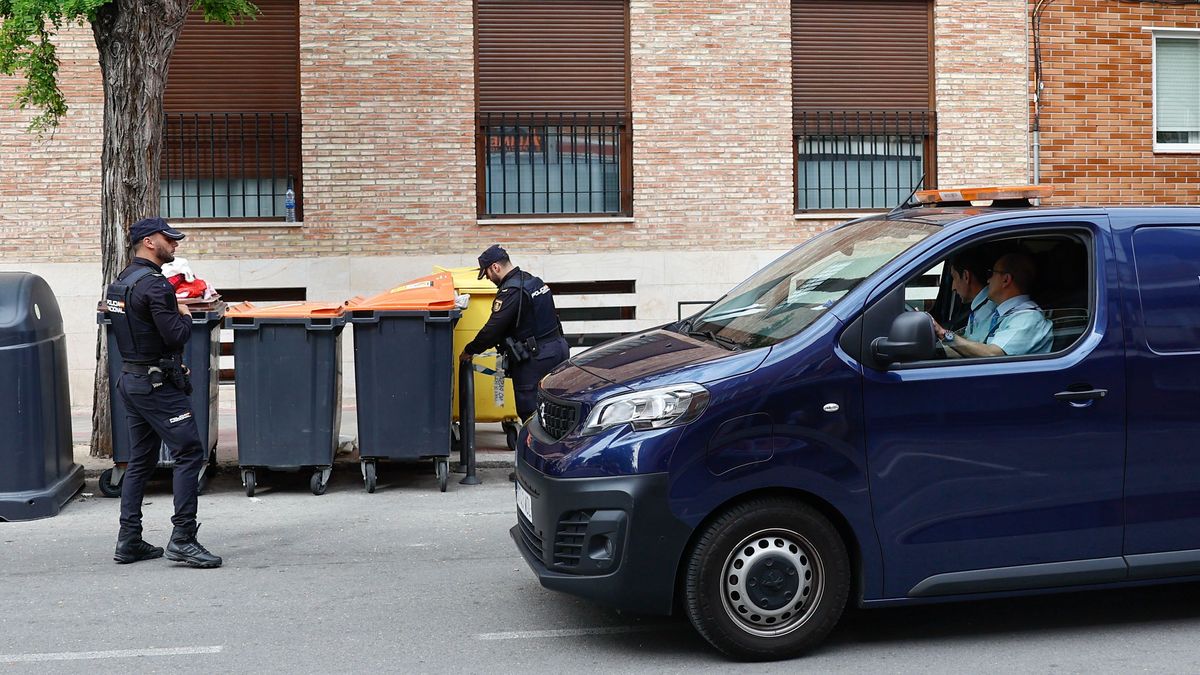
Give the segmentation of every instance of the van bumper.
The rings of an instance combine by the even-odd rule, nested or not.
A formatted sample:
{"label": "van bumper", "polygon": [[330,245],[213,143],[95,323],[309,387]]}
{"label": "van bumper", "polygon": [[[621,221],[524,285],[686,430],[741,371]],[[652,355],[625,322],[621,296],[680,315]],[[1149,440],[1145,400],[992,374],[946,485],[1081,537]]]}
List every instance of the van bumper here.
{"label": "van bumper", "polygon": [[648,614],[671,614],[673,607],[676,573],[692,529],[669,512],[667,473],[595,478],[556,479],[544,475],[518,461],[518,482],[530,496],[533,520],[527,519],[518,508],[517,524],[509,531],[518,549],[544,588],[570,593],[620,610]]}

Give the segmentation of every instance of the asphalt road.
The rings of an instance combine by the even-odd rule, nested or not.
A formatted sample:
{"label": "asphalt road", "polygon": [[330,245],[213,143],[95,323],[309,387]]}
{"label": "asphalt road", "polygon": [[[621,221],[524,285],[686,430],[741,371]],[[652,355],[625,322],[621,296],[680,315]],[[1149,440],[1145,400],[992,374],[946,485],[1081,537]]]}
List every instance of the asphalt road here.
{"label": "asphalt road", "polygon": [[[506,533],[515,520],[512,490],[502,469],[484,471],[484,485],[469,488],[452,481],[449,493],[438,493],[430,466],[382,469],[379,492],[368,496],[352,471],[336,473],[328,494],[317,498],[307,491],[307,473],[263,481],[258,498],[247,500],[232,472],[225,472],[202,500],[200,540],[227,560],[219,570],[192,570],[162,560],[119,566],[110,561],[119,505],[113,499],[78,497],[57,518],[25,523],[0,523],[0,673],[109,671],[214,673],[247,670],[266,672],[704,672],[1195,672],[1200,670],[1200,584],[936,606],[849,612],[825,646],[807,657],[782,664],[734,665],[712,651],[683,619],[625,616],[539,587]],[[158,483],[146,506],[147,539],[163,545],[169,532],[170,494]]]}

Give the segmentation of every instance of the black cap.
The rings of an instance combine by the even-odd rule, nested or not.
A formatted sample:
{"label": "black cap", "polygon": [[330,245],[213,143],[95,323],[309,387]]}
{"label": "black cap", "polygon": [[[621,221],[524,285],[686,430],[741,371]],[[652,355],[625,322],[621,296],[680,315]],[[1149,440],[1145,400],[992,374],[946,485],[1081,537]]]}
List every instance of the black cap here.
{"label": "black cap", "polygon": [[496,262],[507,261],[509,257],[506,251],[498,245],[492,245],[481,254],[478,258],[479,268],[478,279],[483,279],[486,274],[486,269]]}
{"label": "black cap", "polygon": [[170,227],[168,223],[162,218],[158,217],[144,218],[130,227],[129,232],[130,240],[131,244],[136,244],[143,239],[156,233],[161,232],[170,239],[177,240],[182,240],[186,235]]}

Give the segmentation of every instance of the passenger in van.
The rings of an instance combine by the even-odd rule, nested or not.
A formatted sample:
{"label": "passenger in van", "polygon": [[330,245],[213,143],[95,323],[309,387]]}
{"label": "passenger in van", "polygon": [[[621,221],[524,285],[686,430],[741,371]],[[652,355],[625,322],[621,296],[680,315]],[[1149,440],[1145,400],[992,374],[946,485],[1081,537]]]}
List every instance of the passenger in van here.
{"label": "passenger in van", "polygon": [[986,291],[990,300],[996,304],[995,312],[988,321],[987,332],[982,340],[973,340],[965,336],[959,337],[935,324],[935,330],[942,339],[943,346],[963,357],[993,357],[1048,353],[1052,344],[1052,324],[1043,314],[1042,309],[1028,296],[1028,290],[1032,288],[1036,273],[1035,263],[1027,253],[1019,251],[1006,254],[999,258],[992,267]]}

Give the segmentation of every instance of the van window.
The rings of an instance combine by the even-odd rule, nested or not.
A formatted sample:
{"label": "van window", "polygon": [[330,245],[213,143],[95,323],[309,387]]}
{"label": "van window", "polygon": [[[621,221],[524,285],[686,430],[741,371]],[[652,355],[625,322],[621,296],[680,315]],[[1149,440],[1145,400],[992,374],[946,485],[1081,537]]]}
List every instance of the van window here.
{"label": "van window", "polygon": [[1135,231],[1133,238],[1135,263],[1142,313],[1142,322],[1148,346],[1156,352],[1181,352],[1200,351],[1200,226],[1144,227]]}
{"label": "van window", "polygon": [[[954,250],[904,284],[904,309],[928,312],[941,328],[955,333],[955,339],[939,343],[938,358],[1000,358],[1037,355],[1062,351],[1074,344],[1084,333],[1093,313],[1091,305],[1089,249],[1081,234],[1064,232],[1045,232],[977,241]],[[989,281],[995,270],[1022,284],[1027,299],[998,305],[990,298]],[[962,338],[999,347],[1003,352],[978,354]],[[1012,276],[1018,266],[1013,256],[1023,259],[1024,271]],[[1010,315],[1022,320],[1002,322],[1002,317]],[[872,325],[889,327],[891,318]],[[884,310],[884,303],[880,303],[875,311]]]}
{"label": "van window", "polygon": [[719,342],[728,342],[744,349],[772,345],[797,334],[883,265],[914,245],[939,230],[939,226],[917,221],[876,219],[855,222],[825,233],[791,251],[745,281],[696,318],[689,328],[692,332],[712,333]]}

